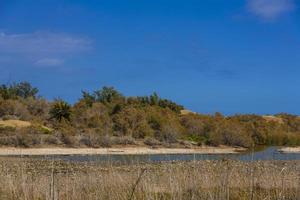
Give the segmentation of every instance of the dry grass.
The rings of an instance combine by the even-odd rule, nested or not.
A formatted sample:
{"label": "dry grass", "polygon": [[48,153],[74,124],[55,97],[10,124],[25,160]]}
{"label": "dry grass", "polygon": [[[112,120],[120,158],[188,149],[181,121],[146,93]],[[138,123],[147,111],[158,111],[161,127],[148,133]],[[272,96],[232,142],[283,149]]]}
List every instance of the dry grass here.
{"label": "dry grass", "polygon": [[0,127],[6,127],[19,129],[23,128],[27,128],[33,126],[37,126],[43,129],[45,130],[43,131],[47,131],[50,132],[54,130],[50,128],[39,124],[32,124],[32,123],[28,121],[16,120],[0,120]]}
{"label": "dry grass", "polygon": [[0,124],[0,126],[8,127],[19,128],[23,128],[30,127],[31,125],[31,123],[27,121],[17,120],[6,120],[2,121],[1,119]]}
{"label": "dry grass", "polygon": [[129,199],[148,200],[168,199],[177,200],[191,199],[224,200],[243,200],[284,199],[295,200],[300,198],[300,161],[277,162],[260,162],[216,161],[172,162],[157,164],[117,165],[113,165],[109,162],[100,164],[94,163],[68,163],[60,161],[19,159],[15,158],[4,158],[0,160],[0,199],[28,199],[33,200],[48,199],[77,200],[84,199],[131,200]]}

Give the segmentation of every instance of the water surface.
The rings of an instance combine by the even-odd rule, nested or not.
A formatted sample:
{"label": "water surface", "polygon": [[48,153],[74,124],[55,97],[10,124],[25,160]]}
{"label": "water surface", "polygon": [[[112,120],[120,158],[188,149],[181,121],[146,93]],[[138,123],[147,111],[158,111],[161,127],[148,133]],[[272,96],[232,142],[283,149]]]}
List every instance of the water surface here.
{"label": "water surface", "polygon": [[43,158],[49,159],[69,161],[76,162],[109,162],[116,163],[129,164],[145,162],[152,162],[175,161],[182,161],[205,160],[214,160],[229,159],[245,161],[271,160],[300,160],[300,153],[282,153],[278,151],[278,147],[269,147],[253,151],[244,152],[236,154],[167,154],[145,155],[76,155],[62,156],[58,155],[44,156],[33,156],[38,159]]}

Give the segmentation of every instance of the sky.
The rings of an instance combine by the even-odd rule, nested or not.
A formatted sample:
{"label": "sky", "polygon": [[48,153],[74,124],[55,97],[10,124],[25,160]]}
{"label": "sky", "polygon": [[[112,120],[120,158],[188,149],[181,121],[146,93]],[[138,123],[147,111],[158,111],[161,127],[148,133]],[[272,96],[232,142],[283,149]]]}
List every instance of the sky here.
{"label": "sky", "polygon": [[300,114],[300,27],[299,0],[148,0],[17,0],[0,0],[0,83],[9,83],[27,80],[40,89],[40,94],[49,99],[62,98],[74,104],[80,97],[82,90],[91,91],[107,86],[113,86],[127,96],[148,95],[155,91],[162,97],[171,99],[191,110],[202,113],[222,112],[227,115],[242,113],[261,114],[273,114],[281,112]]}

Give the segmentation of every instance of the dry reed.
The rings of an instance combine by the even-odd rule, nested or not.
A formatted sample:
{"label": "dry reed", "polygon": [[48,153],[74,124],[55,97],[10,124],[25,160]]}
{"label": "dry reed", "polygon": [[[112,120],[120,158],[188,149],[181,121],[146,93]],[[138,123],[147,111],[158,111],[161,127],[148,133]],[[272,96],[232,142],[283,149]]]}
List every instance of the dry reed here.
{"label": "dry reed", "polygon": [[269,200],[275,199],[286,200],[293,200],[300,199],[300,161],[268,161],[246,162],[226,160],[214,161],[175,162],[155,163],[145,163],[126,165],[115,165],[109,162],[105,163],[87,162],[74,163],[70,162],[20,158],[0,158],[0,199],[49,200],[74,200],[89,199],[94,200],[98,199],[117,200],[147,199],[152,200],[166,199],[179,200],[191,199],[220,200],[241,200],[245,199],[262,200],[264,199]]}

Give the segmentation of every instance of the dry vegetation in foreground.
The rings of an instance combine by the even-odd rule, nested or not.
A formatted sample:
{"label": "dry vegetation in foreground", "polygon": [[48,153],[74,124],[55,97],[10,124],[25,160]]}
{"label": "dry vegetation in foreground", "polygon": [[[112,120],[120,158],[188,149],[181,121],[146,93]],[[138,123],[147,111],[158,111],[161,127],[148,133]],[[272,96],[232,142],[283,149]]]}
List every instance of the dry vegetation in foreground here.
{"label": "dry vegetation in foreground", "polygon": [[13,158],[1,158],[0,163],[0,199],[28,199],[32,200],[43,199],[70,199],[74,200],[85,199],[101,199],[118,200],[122,199],[126,200],[137,199],[171,199],[175,200],[184,199],[203,199],[212,200],[216,199],[241,200],[285,199],[294,200],[299,199],[300,195],[300,161],[293,161],[283,162],[279,161],[261,162],[219,161],[172,162],[156,164],[114,165],[107,163],[102,164],[92,163],[67,163],[62,161],[36,160]]}

